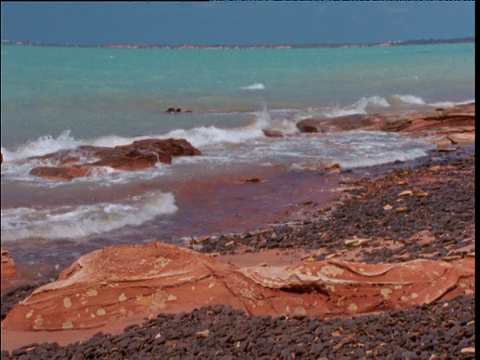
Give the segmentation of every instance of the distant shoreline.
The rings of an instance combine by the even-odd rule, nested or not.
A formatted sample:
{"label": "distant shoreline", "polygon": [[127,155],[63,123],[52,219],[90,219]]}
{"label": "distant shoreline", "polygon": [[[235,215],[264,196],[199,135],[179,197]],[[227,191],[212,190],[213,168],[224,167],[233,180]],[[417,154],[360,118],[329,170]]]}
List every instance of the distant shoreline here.
{"label": "distant shoreline", "polygon": [[60,47],[95,48],[121,49],[176,49],[180,50],[189,49],[228,50],[243,49],[297,49],[320,48],[344,48],[367,47],[384,47],[395,46],[418,45],[452,44],[465,43],[475,43],[475,37],[466,37],[468,38],[448,39],[428,39],[400,41],[392,41],[379,43],[351,44],[310,44],[294,45],[290,44],[278,45],[177,45],[179,46],[168,45],[126,44],[83,45],[61,44],[27,41],[10,40],[5,39],[0,42],[4,45],[37,46]]}

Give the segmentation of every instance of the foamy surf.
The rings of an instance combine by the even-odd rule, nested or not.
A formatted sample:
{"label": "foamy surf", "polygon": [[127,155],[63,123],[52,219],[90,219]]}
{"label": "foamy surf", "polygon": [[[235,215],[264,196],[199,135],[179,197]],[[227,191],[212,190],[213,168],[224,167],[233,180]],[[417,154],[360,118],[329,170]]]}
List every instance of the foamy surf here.
{"label": "foamy surf", "polygon": [[377,110],[390,107],[390,105],[386,98],[379,96],[372,96],[370,97],[363,97],[359,100],[350,105],[342,107],[338,106],[334,106],[330,108],[326,108],[322,111],[324,116],[329,118],[349,115],[358,114],[366,114],[370,111]]}
{"label": "foamy surf", "polygon": [[61,150],[73,149],[83,144],[83,140],[76,140],[71,134],[70,130],[63,131],[57,138],[50,135],[41,136],[36,140],[25,143],[13,149],[8,149],[1,146],[1,151],[4,155],[4,160],[9,160],[24,159],[35,156],[41,156]]}
{"label": "foamy surf", "polygon": [[[147,181],[165,176],[175,177],[180,170],[182,174],[198,170],[198,166],[207,169],[220,165],[249,162],[264,163],[281,163],[282,159],[291,159],[288,153],[297,154],[294,156],[314,156],[325,157],[331,147],[337,148],[339,156],[330,160],[337,162],[343,159],[346,167],[367,166],[382,162],[382,155],[388,160],[406,160],[400,157],[390,158],[391,150],[387,147],[378,148],[379,158],[371,161],[368,154],[364,163],[362,159],[348,162],[347,157],[355,157],[356,153],[348,154],[347,143],[338,143],[326,145],[320,135],[314,142],[310,142],[309,137],[299,133],[295,123],[304,118],[329,118],[346,115],[374,113],[384,111],[399,112],[430,109],[468,103],[472,101],[436,103],[429,103],[419,96],[408,94],[394,94],[385,97],[379,96],[364,97],[346,106],[293,109],[289,108],[270,110],[265,102],[259,111],[251,113],[251,122],[247,125],[235,127],[207,126],[180,128],[167,132],[145,136],[120,136],[113,134],[84,140],[75,138],[70,131],[64,131],[58,137],[44,136],[14,148],[2,148],[5,161],[2,166],[2,182],[20,182],[35,186],[52,188],[73,186],[83,184],[105,187],[137,181]],[[74,149],[81,145],[104,146],[112,147],[127,144],[147,138],[163,139],[174,138],[183,138],[202,151],[202,155],[193,157],[174,157],[172,165],[158,164],[152,168],[133,172],[116,170],[109,168],[98,168],[90,176],[75,179],[71,182],[56,182],[31,176],[29,171],[36,166],[58,166],[53,162],[49,162],[27,159],[32,156],[39,156],[62,150]],[[280,134],[292,139],[266,138],[265,130]],[[397,139],[365,139],[361,142],[373,141],[403,143]],[[83,159],[88,162],[96,159]]]}
{"label": "foamy surf", "polygon": [[120,201],[108,203],[101,203],[77,206],[63,206],[52,208],[37,207],[33,208],[24,207],[12,209],[1,209],[1,231],[2,241],[14,241],[32,238],[53,239],[61,238],[72,239],[78,239],[111,231],[128,226],[138,226],[157,217],[174,214],[178,209],[175,203],[175,199],[172,193],[165,193],[158,191],[152,191],[137,196],[129,197]]}
{"label": "foamy surf", "polygon": [[242,87],[241,89],[246,90],[264,90],[265,88],[264,84],[260,83],[256,83],[254,84]]}
{"label": "foamy surf", "polygon": [[454,102],[455,101],[445,101],[430,103],[427,105],[434,107],[440,107],[447,108],[456,106],[460,105],[464,105],[472,103],[476,102],[475,101],[475,99],[470,99],[470,100]]}
{"label": "foamy surf", "polygon": [[369,114],[386,111],[391,112],[410,112],[428,110],[438,107],[451,107],[470,103],[476,100],[458,101],[459,102],[450,101],[429,103],[421,97],[411,94],[394,94],[386,96],[377,96],[363,97],[354,103],[343,106],[330,106],[313,109],[309,115],[331,118],[349,115],[360,114]]}
{"label": "foamy surf", "polygon": [[[321,134],[316,137],[308,138],[308,140],[300,144],[291,146],[289,152],[284,155],[289,156],[294,160],[290,167],[291,170],[317,170],[320,163],[327,164],[339,163],[342,169],[351,169],[378,165],[390,163],[397,161],[406,161],[415,159],[426,155],[434,146],[417,139],[406,138],[402,137],[397,134],[368,131],[354,131],[352,132],[340,132],[333,134]],[[276,151],[280,153],[283,149],[279,146]]]}

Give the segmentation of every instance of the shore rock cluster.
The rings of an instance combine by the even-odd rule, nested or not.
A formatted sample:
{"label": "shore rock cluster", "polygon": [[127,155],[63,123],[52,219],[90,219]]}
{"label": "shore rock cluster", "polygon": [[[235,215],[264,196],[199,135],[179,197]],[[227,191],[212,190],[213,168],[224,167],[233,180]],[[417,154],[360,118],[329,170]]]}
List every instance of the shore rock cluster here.
{"label": "shore rock cluster", "polygon": [[41,166],[33,168],[30,172],[31,175],[45,178],[55,180],[69,181],[75,178],[84,177],[89,175],[103,167],[109,167],[114,169],[130,171],[140,170],[152,167],[159,162],[166,164],[171,164],[173,156],[192,156],[201,154],[200,150],[196,149],[186,139],[169,139],[165,140],[153,139],[145,139],[132,142],[132,144],[112,147],[81,146],[73,150],[63,150],[58,152],[36,157],[30,157],[29,160],[34,160],[58,164],[55,166]]}
{"label": "shore rock cluster", "polygon": [[383,113],[377,114],[357,114],[349,115],[327,119],[305,119],[298,122],[296,127],[301,131],[307,133],[358,130],[375,130],[391,132],[407,132],[410,136],[414,132],[423,132],[423,136],[427,135],[427,132],[431,130],[437,134],[462,133],[468,133],[474,136],[475,132],[475,102],[446,109],[440,108],[433,111],[418,113],[396,114]]}

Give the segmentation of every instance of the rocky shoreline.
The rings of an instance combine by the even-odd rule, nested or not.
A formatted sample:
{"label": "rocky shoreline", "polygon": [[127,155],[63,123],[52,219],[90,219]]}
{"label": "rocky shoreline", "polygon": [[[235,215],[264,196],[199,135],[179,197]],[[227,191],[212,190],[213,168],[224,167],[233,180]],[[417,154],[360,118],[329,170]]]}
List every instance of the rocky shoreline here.
{"label": "rocky shoreline", "polygon": [[2,350],[2,359],[123,359],[237,359],[372,359],[376,358],[391,359],[475,359],[475,298],[471,295],[462,295],[448,302],[438,302],[401,311],[390,311],[384,314],[338,319],[325,319],[304,316],[254,317],[246,315],[243,311],[220,305],[200,308],[189,313],[162,314],[141,324],[128,327],[122,334],[113,336],[99,332],[86,341],[78,342],[62,347],[55,343],[49,344],[32,343],[15,350],[10,355]]}
{"label": "rocky shoreline", "polygon": [[[192,239],[188,245],[192,254],[202,253],[212,260],[202,260],[204,264],[222,263],[227,270],[247,257],[256,257],[257,267],[243,267],[252,273],[253,268],[261,284],[275,278],[261,273],[276,270],[273,259],[299,253],[292,274],[301,274],[301,269],[328,264],[332,265],[350,263],[371,270],[354,269],[358,275],[372,279],[386,272],[385,267],[419,265],[421,261],[431,261],[419,274],[427,274],[433,263],[449,269],[459,264],[474,275],[461,275],[442,282],[453,281],[434,297],[412,306],[394,308],[405,300],[394,302],[391,289],[380,306],[360,313],[348,311],[330,319],[301,312],[273,312],[259,317],[249,304],[245,309],[220,302],[206,304],[198,300],[191,310],[179,301],[173,315],[158,311],[148,319],[137,318],[136,324],[110,335],[108,326],[82,340],[65,341],[70,330],[53,331],[39,344],[25,339],[16,346],[3,340],[4,336],[22,336],[20,332],[9,334],[9,313],[13,307],[19,315],[19,301],[30,295],[36,286],[25,286],[14,289],[2,296],[2,359],[121,358],[143,359],[154,358],[192,359],[217,358],[263,358],[267,359],[338,358],[435,359],[475,358],[475,297],[474,276],[475,249],[475,151],[472,145],[464,145],[464,139],[455,135],[455,125],[459,134],[472,131],[461,124],[441,124],[442,119],[423,121],[428,121],[428,132],[433,131],[432,121],[437,121],[445,141],[424,161],[399,164],[377,179],[365,178],[350,184],[339,202],[320,209],[310,204],[309,218],[288,223],[276,223],[262,229],[241,234],[229,234]],[[270,284],[261,289],[262,293],[287,291],[291,303],[326,296],[333,299],[331,289],[309,287],[285,280],[276,291]],[[82,269],[74,266],[62,272],[63,281],[80,276]],[[43,292],[38,291],[23,302],[32,311]],[[417,137],[425,124],[413,119],[407,125],[414,129]],[[329,274],[321,280],[328,287],[329,281],[340,279],[336,274]],[[434,293],[436,288],[431,281],[424,291]],[[472,116],[463,116],[471,127]],[[365,289],[365,285],[358,285],[354,291]],[[63,298],[66,309],[72,305]],[[60,289],[48,284],[53,292]],[[212,290],[209,284],[203,292]],[[366,299],[373,296],[372,289]]]}

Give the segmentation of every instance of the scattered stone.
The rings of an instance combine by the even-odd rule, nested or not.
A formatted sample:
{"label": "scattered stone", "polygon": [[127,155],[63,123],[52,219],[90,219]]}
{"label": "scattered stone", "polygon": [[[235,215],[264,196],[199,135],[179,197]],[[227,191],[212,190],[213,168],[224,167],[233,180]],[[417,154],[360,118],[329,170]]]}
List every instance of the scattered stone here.
{"label": "scattered stone", "polygon": [[425,247],[431,245],[435,240],[435,238],[431,232],[427,230],[425,230],[416,234],[410,238],[406,240],[406,243],[411,244],[415,243],[422,247]]}
{"label": "scattered stone", "polygon": [[197,338],[206,338],[208,337],[210,333],[209,329],[206,329],[202,331],[198,331],[196,334]]}
{"label": "scattered stone", "polygon": [[262,181],[258,178],[252,178],[244,180],[244,183],[258,183]]}
{"label": "scattered stone", "polygon": [[181,108],[177,108],[171,107],[166,110],[167,113],[192,113],[192,110],[182,110]]}
{"label": "scattered stone", "polygon": [[362,245],[363,244],[367,243],[371,240],[370,239],[366,239],[358,238],[354,236],[354,238],[353,239],[349,239],[345,240],[345,245],[348,246],[353,246],[353,247]]}
{"label": "scattered stone", "polygon": [[432,150],[432,151],[441,152],[452,152],[457,151],[457,148],[455,147],[449,147],[439,146],[441,147],[437,147],[437,148]]}
{"label": "scattered stone", "polygon": [[263,129],[263,132],[266,137],[279,138],[283,138],[284,136],[282,132],[277,130],[265,129]]}

